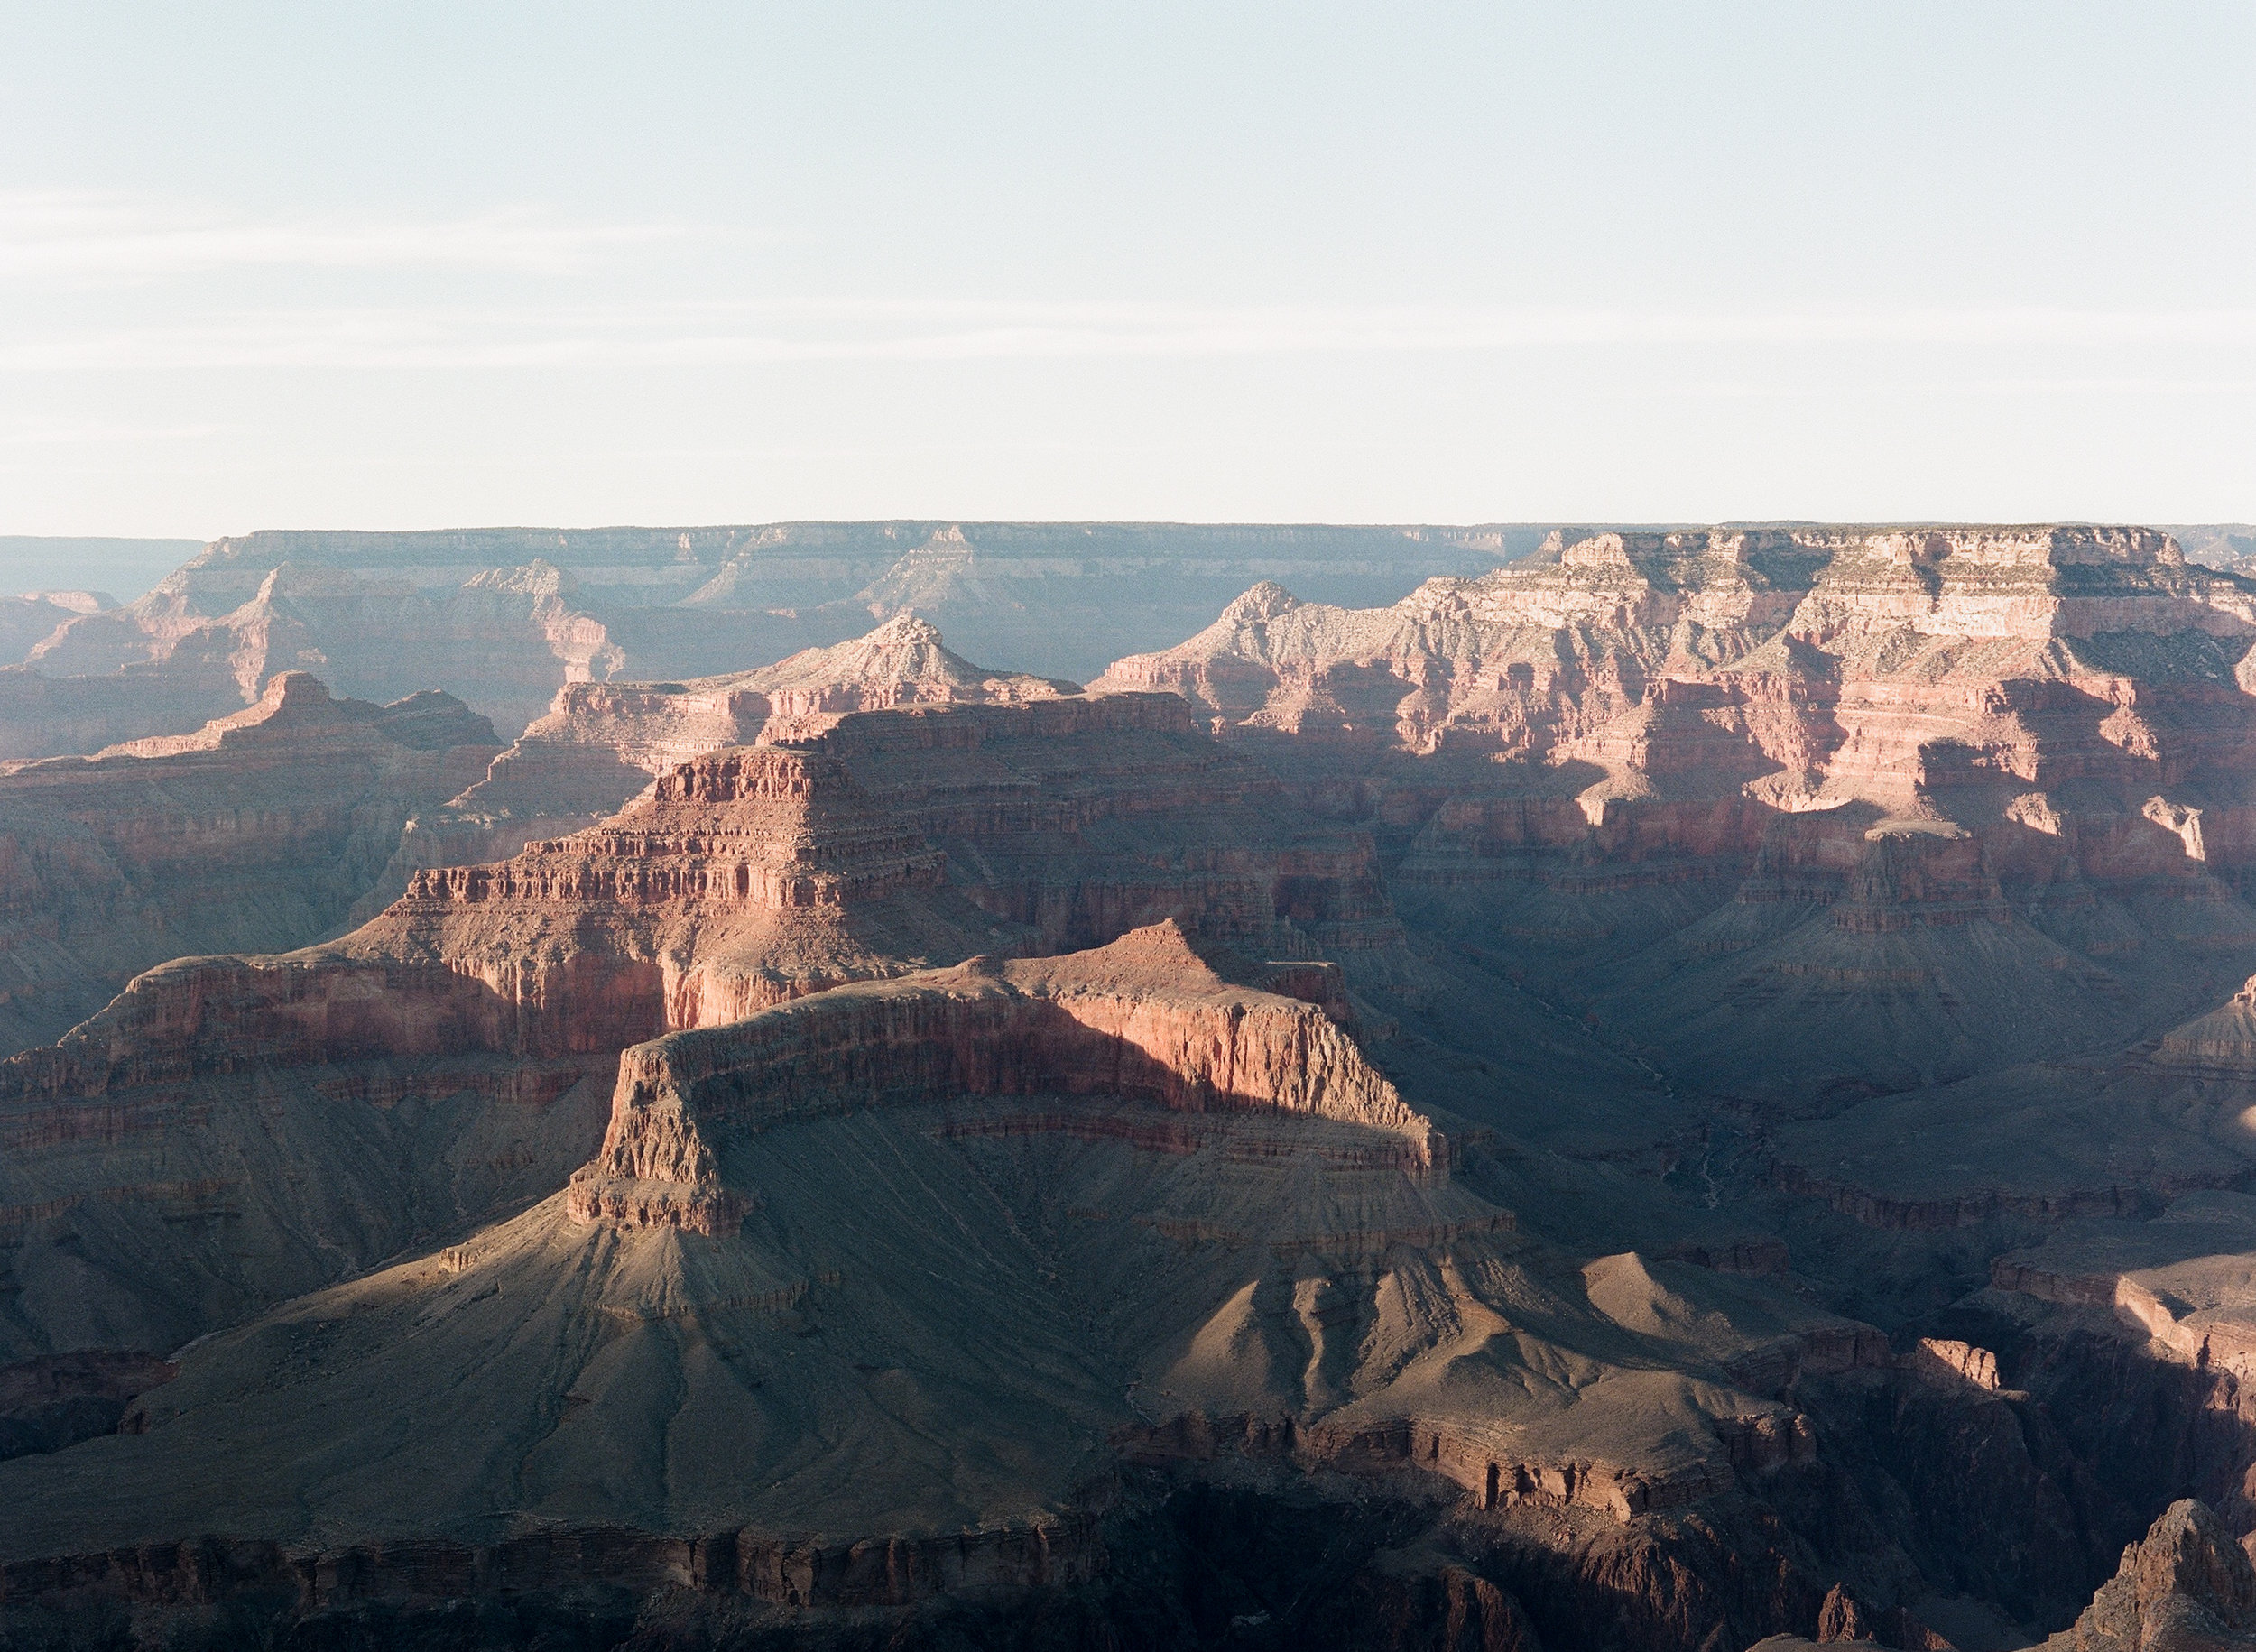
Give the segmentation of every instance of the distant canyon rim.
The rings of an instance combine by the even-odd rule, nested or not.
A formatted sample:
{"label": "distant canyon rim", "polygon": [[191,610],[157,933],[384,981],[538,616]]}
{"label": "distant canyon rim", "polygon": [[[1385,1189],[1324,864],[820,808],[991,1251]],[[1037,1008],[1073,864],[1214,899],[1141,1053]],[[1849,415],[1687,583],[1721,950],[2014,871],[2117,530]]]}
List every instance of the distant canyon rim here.
{"label": "distant canyon rim", "polygon": [[253,535],[215,542],[135,601],[59,589],[0,601],[0,1647],[1142,1648],[1740,1648],[1855,1640],[1966,1652],[2256,1647],[2256,531],[2244,525],[1203,526],[936,522]]}

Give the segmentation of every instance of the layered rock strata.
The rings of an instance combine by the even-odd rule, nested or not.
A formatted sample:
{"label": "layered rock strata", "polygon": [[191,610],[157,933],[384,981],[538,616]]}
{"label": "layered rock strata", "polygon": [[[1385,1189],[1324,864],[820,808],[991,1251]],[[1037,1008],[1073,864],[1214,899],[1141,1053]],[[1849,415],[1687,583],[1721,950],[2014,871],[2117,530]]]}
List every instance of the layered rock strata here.
{"label": "layered rock strata", "polygon": [[2047,1652],[2207,1652],[2228,1647],[2256,1647],[2256,1572],[2241,1546],[2202,1503],[2184,1499],[2164,1511],[2144,1539],[2126,1549],[2117,1575],[2100,1590],[2091,1607],[2070,1629],[2046,1641]]}
{"label": "layered rock strata", "polygon": [[417,866],[473,863],[513,854],[527,841],[578,828],[607,817],[671,767],[717,749],[817,735],[850,712],[927,704],[1013,703],[1078,692],[1076,685],[978,668],[946,649],[936,628],[905,614],[852,642],[803,651],[771,666],[682,683],[593,682],[565,685],[548,712],[495,760],[487,774],[448,806],[423,817],[402,851]]}
{"label": "layered rock strata", "polygon": [[22,678],[0,678],[0,754],[44,755],[191,729],[207,718],[258,699],[274,676],[309,670],[352,695],[387,701],[450,680],[509,737],[537,715],[562,683],[610,674],[623,660],[599,623],[573,606],[571,577],[546,562],[484,570],[452,588],[426,592],[397,580],[362,578],[343,568],[282,561],[251,572],[235,567],[222,542],[131,605],[81,615],[61,625],[25,657]]}
{"label": "layered rock strata", "polygon": [[[8,1324],[83,1346],[141,1324],[254,1256],[267,1283],[163,1324],[220,1330],[124,1409],[125,1431],[0,1468],[5,1628],[139,1621],[183,1647],[253,1620],[266,1637],[409,1643],[453,1620],[700,1644],[1428,1645],[1729,1648],[1779,1631],[1985,1652],[2067,1629],[2109,1647],[2168,1635],[2251,1525],[2248,1030],[2235,837],[2243,734],[2235,589],[2113,531],[1792,531],[1597,542],[1498,583],[1560,666],[1551,705],[1502,659],[1489,723],[1438,672],[1421,712],[1383,671],[1334,672],[1288,704],[1265,688],[1216,740],[1174,690],[854,713],[788,745],[702,756],[602,831],[538,843],[510,865],[436,872],[365,937],[309,955],[158,971],[82,1039],[8,1070],[29,1179],[10,1201],[24,1242]],[[2086,1603],[2159,1510],[2190,1493],[2210,1503],[2131,1583]]]}
{"label": "layered rock strata", "polygon": [[[1761,530],[1595,535],[1475,579],[1438,579],[1384,611],[1331,609],[1260,586],[1179,648],[1118,661],[1092,688],[1178,691],[1315,809],[1374,830],[1401,910],[1475,944],[1513,950],[1558,993],[1623,1026],[1688,1085],[1776,1105],[1930,1084],[2064,1048],[2128,1043],[2179,1021],[2256,957],[2256,916],[2240,898],[2256,701],[2241,679],[2256,626],[2246,582],[2187,562],[2168,537],[2145,529]],[[1845,1008],[1878,1001],[1878,1023]]]}
{"label": "layered rock strata", "polygon": [[1165,917],[1182,916],[1204,935],[1268,955],[1353,955],[1399,946],[1403,934],[1389,905],[1369,834],[1309,815],[1262,769],[1215,743],[1173,696],[1122,694],[1003,706],[950,706],[850,715],[809,745],[838,760],[875,803],[908,821],[948,855],[951,879],[986,911],[1036,930],[1046,951],[1085,948]]}
{"label": "layered rock strata", "polygon": [[[249,1173],[164,1169],[174,1134],[274,1090],[295,1097],[368,1096],[347,1155],[373,1152],[411,1120],[393,1111],[397,1096],[442,1097],[465,1141],[516,1140],[541,1109],[565,1104],[574,1121],[615,1051],[670,1029],[719,1025],[794,996],[992,951],[1112,937],[1142,918],[1177,914],[1225,939],[1299,938],[1296,901],[1322,919],[1356,914],[1330,890],[1376,901],[1366,846],[1334,833],[1304,845],[1244,803],[1262,779],[1188,725],[1179,702],[1125,696],[1092,706],[1075,701],[858,714],[805,747],[732,749],[677,768],[618,819],[485,867],[426,870],[387,912],[338,942],[286,956],[184,961],[149,974],[55,1049],[31,1052],[0,1073],[0,1105],[16,1109],[23,1143],[81,1143],[11,1167],[18,1270],[46,1268],[38,1257],[167,1212],[173,1238],[156,1248],[203,1259],[126,1289],[118,1322],[196,1324],[199,1268],[226,1272],[218,1315],[383,1253],[368,1245],[467,1214],[584,1157],[595,1143],[559,1121],[552,1141],[508,1175],[478,1175],[467,1204],[426,1195],[404,1230],[387,1220],[350,1236],[316,1223],[273,1254],[230,1261],[225,1225],[246,1202],[282,1215],[291,1155],[324,1162],[319,1127]],[[533,1115],[514,1111],[513,1086],[479,1066],[533,1062]],[[31,1348],[74,1318],[56,1300],[33,1318]],[[448,1145],[408,1173],[461,1182]],[[203,741],[221,752],[245,733],[228,728]],[[934,847],[933,835],[953,832],[956,855]]]}
{"label": "layered rock strata", "polygon": [[[835,761],[758,748],[686,764],[612,826],[535,846],[510,863],[430,873],[384,916],[338,941],[284,955],[183,959],[148,973],[59,1044],[0,1063],[0,1118],[14,1149],[0,1167],[0,1247],[21,1306],[12,1333],[33,1350],[89,1345],[168,1348],[261,1302],[310,1287],[502,1204],[554,1188],[595,1148],[619,1048],[668,1029],[733,1020],[759,1006],[870,974],[890,974],[994,946],[1008,934],[942,886],[942,859],[913,832],[874,809]],[[83,1258],[111,1254],[91,1289]]]}

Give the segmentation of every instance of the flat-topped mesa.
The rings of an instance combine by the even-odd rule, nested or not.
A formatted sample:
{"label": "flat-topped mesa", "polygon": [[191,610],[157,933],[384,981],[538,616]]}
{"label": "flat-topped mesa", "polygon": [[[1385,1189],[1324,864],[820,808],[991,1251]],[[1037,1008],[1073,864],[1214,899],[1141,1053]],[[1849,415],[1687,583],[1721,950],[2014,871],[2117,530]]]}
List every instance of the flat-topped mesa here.
{"label": "flat-topped mesa", "polygon": [[946,861],[910,827],[872,808],[836,761],[800,752],[758,748],[716,753],[680,767],[613,825],[538,844],[498,865],[428,871],[381,917],[334,944],[281,957],[190,958],[143,974],[59,1050],[28,1052],[14,1082],[28,1094],[88,1094],[253,1067],[480,1050],[522,1055],[603,1052],[674,1027],[712,1024],[798,993],[912,966],[857,938],[855,922],[868,914],[888,927],[883,938],[965,955],[982,938],[900,912],[901,897],[939,892]]}
{"label": "flat-topped mesa", "polygon": [[[685,763],[611,826],[544,844],[501,866],[431,872],[378,918],[336,941],[280,956],[188,958],[143,974],[60,1043],[0,1063],[0,1129],[10,1147],[0,1174],[0,1234],[93,1197],[74,1232],[162,1251],[120,1313],[153,1315],[150,1347],[171,1347],[252,1300],[354,1269],[495,1199],[551,1192],[596,1146],[617,1051],[674,1029],[722,1024],[799,994],[1012,947],[1022,939],[943,887],[945,859],[906,824],[871,807],[838,762],[818,752],[746,747]],[[225,1203],[288,1232],[245,1270],[220,1258],[221,1232],[207,1224],[161,1226]],[[412,1183],[407,1204],[377,1218],[298,1208],[340,1183],[380,1201]],[[202,1301],[193,1282],[206,1264],[245,1274],[246,1290]],[[60,1297],[38,1334],[78,1312]]]}
{"label": "flat-topped mesa", "polygon": [[891,619],[863,637],[826,649],[810,649],[744,676],[741,680],[768,696],[773,719],[767,737],[772,740],[816,734],[845,714],[901,706],[957,704],[1012,704],[1079,693],[1078,684],[979,667],[947,649],[938,628],[906,612]]}
{"label": "flat-topped mesa", "polygon": [[1822,572],[1788,630],[1821,646],[1845,626],[1907,626],[1921,633],[1983,639],[2087,639],[2104,632],[2167,635],[2189,631],[2243,638],[2256,628],[2256,609],[2245,586],[2227,576],[2189,565],[2170,536],[2144,527],[2039,526],[1797,531],[1798,540],[1827,552]]}
{"label": "flat-topped mesa", "polygon": [[418,872],[404,896],[345,943],[355,950],[439,958],[513,1000],[531,993],[566,1014],[567,1001],[595,992],[591,1011],[609,1018],[615,1047],[674,1028],[719,1024],[798,994],[1012,944],[994,923],[945,887],[947,858],[907,819],[869,799],[843,764],[824,752],[756,746],[714,752],[678,766],[614,821],[530,846],[509,862]]}
{"label": "flat-topped mesa", "polygon": [[[1428,1119],[1411,1110],[1319,1004],[1226,982],[1171,922],[1133,932],[1100,949],[1062,957],[1003,962],[981,957],[950,969],[849,986],[772,1009],[731,1027],[670,1036],[624,1052],[605,1147],[572,1181],[571,1209],[580,1219],[726,1232],[747,1208],[747,1191],[726,1186],[717,1167],[721,1138],[825,1112],[953,1102],[972,1097],[1115,1097],[1181,1113],[1262,1112],[1319,1119],[1364,1138],[1349,1154],[1362,1163],[1392,1164],[1419,1181],[1447,1180],[1447,1144]],[[1075,1109],[1026,1126],[1075,1131]],[[1093,1112],[1079,1123],[1119,1133],[1128,1126]]]}
{"label": "flat-topped mesa", "polygon": [[655,783],[649,797],[613,822],[567,837],[533,843],[513,860],[485,866],[428,869],[415,873],[406,898],[409,902],[608,902],[643,907],[684,900],[781,908],[833,905],[939,885],[946,857],[925,844],[915,829],[874,808],[837,759],[770,747],[714,752],[676,767]]}

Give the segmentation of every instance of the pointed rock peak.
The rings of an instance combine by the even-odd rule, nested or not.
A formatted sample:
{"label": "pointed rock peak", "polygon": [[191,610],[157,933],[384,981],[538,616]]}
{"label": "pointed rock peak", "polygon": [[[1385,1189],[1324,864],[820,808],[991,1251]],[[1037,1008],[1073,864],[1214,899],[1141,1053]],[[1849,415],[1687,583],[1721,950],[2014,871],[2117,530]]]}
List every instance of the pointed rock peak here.
{"label": "pointed rock peak", "polygon": [[1228,604],[1220,617],[1225,621],[1251,621],[1270,619],[1303,605],[1300,600],[1282,586],[1271,580],[1262,580]]}
{"label": "pointed rock peak", "polygon": [[302,714],[319,708],[328,708],[334,699],[327,685],[312,673],[301,670],[288,670],[274,675],[266,684],[259,700],[248,715],[254,717],[269,717],[281,713]]}
{"label": "pointed rock peak", "polygon": [[311,729],[343,728],[369,722],[379,715],[378,708],[365,701],[334,698],[325,683],[309,672],[287,670],[269,679],[258,699],[242,710],[211,721],[191,734],[147,738],[110,746],[95,754],[98,758],[123,756],[153,758],[217,750],[232,737],[288,734]]}
{"label": "pointed rock peak", "polygon": [[1817,1638],[1819,1643],[1874,1642],[1878,1638],[1857,1601],[1842,1583],[1835,1583],[1820,1607]]}
{"label": "pointed rock peak", "polygon": [[2142,1616],[2174,1596],[2206,1610],[2231,1629],[2244,1631],[2256,1625],[2256,1567],[2205,1504],[2187,1498],[2172,1504],[2156,1521],[2145,1538],[2126,1552],[2121,1574],[2134,1578]]}
{"label": "pointed rock peak", "polygon": [[1180,921],[1171,918],[1127,932],[1103,946],[1065,956],[1017,961],[1006,966],[1006,975],[1022,988],[1043,993],[1079,991],[1102,991],[1196,996],[1228,992],[1232,985],[1216,968]]}
{"label": "pointed rock peak", "polygon": [[877,626],[860,640],[864,644],[883,646],[926,646],[940,648],[945,647],[940,630],[911,611],[904,610]]}
{"label": "pointed rock peak", "polygon": [[2155,1522],[2145,1537],[2125,1548],[2117,1574],[2100,1589],[2076,1625],[2047,1645],[2098,1652],[2247,1647],[2256,1642],[2256,1568],[2207,1507],[2189,1498],[2172,1504]]}

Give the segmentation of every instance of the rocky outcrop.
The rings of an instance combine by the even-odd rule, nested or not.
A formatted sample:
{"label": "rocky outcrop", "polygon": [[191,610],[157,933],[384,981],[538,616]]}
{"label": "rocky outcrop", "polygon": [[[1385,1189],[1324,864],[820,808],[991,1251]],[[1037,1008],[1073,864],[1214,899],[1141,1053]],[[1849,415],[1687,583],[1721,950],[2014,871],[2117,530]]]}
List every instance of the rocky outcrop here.
{"label": "rocky outcrop", "polygon": [[[1007,937],[942,884],[942,859],[914,833],[871,807],[835,760],[755,748],[685,764],[611,826],[538,845],[509,863],[430,873],[383,918],[337,942],[278,956],[186,958],[148,972],[59,1043],[0,1063],[0,1114],[13,1153],[0,1170],[0,1252],[23,1297],[32,1349],[79,1337],[155,1337],[164,1348],[287,1290],[304,1289],[507,1199],[553,1187],[594,1149],[618,1049],[666,1030],[735,1020],[758,1007],[846,981],[962,956]],[[125,1249],[143,1257],[97,1294],[108,1330],[69,1300],[71,1249]],[[237,1252],[227,1231],[241,1221],[275,1231],[267,1244]],[[309,1179],[325,1189],[314,1214],[296,1211]]]}
{"label": "rocky outcrop", "polygon": [[[532,844],[510,862],[418,872],[404,898],[353,938],[353,949],[438,957],[509,1000],[551,1004],[551,1020],[611,1048],[673,1028],[717,1025],[792,996],[994,942],[1000,932],[945,887],[945,858],[911,825],[869,798],[843,763],[826,752],[752,748],[721,752],[679,767],[653,785],[647,798],[607,825]],[[620,1020],[583,998],[598,975],[600,998],[622,994],[640,1006]]]}
{"label": "rocky outcrop", "polygon": [[2204,1652],[2230,1647],[2256,1647],[2256,1574],[2243,1550],[2204,1504],[2183,1499],[2167,1509],[2143,1539],[2126,1549],[2119,1570],[2072,1629],[2046,1641],[2047,1652]]}
{"label": "rocky outcrop", "polygon": [[2226,1003],[2164,1034],[2156,1059],[2172,1066],[2236,1078],[2256,1074],[2256,977],[2251,977]]}
{"label": "rocky outcrop", "polygon": [[[0,1464],[0,1631],[410,1643],[601,1635],[702,1644],[1433,1645],[1737,1647],[1780,1630],[1918,1647],[2020,1645],[2069,1625],[2155,1511],[2192,1492],[2219,1512],[2075,1630],[2165,1644],[2190,1599],[2238,1636],[2228,1539],[2256,1517],[2249,1141],[2239,871],[2250,828],[2239,588],[2134,531],[2042,529],[1580,535],[1518,576],[1435,584],[1382,623],[1258,590],[1171,683],[808,712],[826,725],[773,729],[774,706],[590,682],[569,694],[639,793],[618,816],[480,866],[428,866],[380,918],[333,945],[156,969],[58,1046],[0,1066],[0,1332],[12,1356],[178,1350],[177,1371],[54,1451]],[[1006,589],[976,531],[914,534],[870,602]],[[739,545],[714,603],[750,600],[764,548]],[[670,760],[665,744],[740,734],[758,711],[767,740]],[[136,760],[168,763],[227,752],[233,728]],[[1096,1535],[1051,1570],[1027,1556],[1068,1532]]]}
{"label": "rocky outcrop", "polygon": [[[157,1174],[164,1137],[193,1119],[217,1120],[273,1086],[312,1106],[339,1085],[384,1123],[347,1157],[391,1138],[396,1095],[453,1096],[461,1142],[514,1136],[532,1118],[478,1062],[531,1062],[545,1075],[530,1105],[578,1114],[582,1085],[619,1049],[674,1029],[720,1026],[797,996],[990,953],[1054,946],[1016,912],[1047,915],[1059,937],[1109,940],[1137,922],[1175,915],[1223,940],[1259,941],[1338,932],[1294,923],[1296,900],[1314,918],[1343,910],[1327,893],[1340,881],[1380,902],[1365,844],[1336,834],[1304,844],[1245,800],[1265,782],[1188,724],[1179,701],[1127,697],[858,713],[802,747],[731,748],[677,767],[617,819],[487,866],[426,870],[384,914],[337,942],[278,957],[190,959],[148,974],[60,1044],[0,1067],[0,1094],[30,1155],[14,1176],[14,1232],[34,1239],[69,1210],[77,1231],[288,1196],[264,1163],[250,1174]],[[368,1258],[367,1237],[328,1234],[310,1251],[293,1237],[280,1265],[221,1292],[226,1315],[265,1291]],[[1337,972],[1309,964],[1271,972],[1299,1015],[1327,1028],[1345,1010]],[[595,1146],[559,1123],[554,1141],[506,1174],[476,1173],[470,1207],[566,1155],[565,1169]],[[102,1182],[90,1145],[130,1139],[144,1144],[149,1165]],[[246,724],[157,760],[200,760],[251,738]],[[167,1324],[187,1309],[170,1279],[156,1293]],[[448,1147],[424,1167],[451,1178]],[[934,847],[933,832],[954,832],[955,854]],[[433,1190],[431,1210],[465,1208]],[[318,1134],[291,1149],[326,1153]]]}
{"label": "rocky outcrop", "polygon": [[[1814,768],[1882,789],[1949,748],[1932,715],[1952,701],[1944,677],[2020,678],[2102,687],[2125,677],[2107,639],[2151,638],[2150,667],[2177,659],[2186,678],[2231,681],[2232,659],[2211,645],[2256,635],[2256,604],[2233,578],[2188,565],[2167,535],[2137,529],[2037,528],[2002,530],[1721,530],[1553,540],[1543,554],[1474,580],[1435,579],[1390,609],[1355,612],[1300,602],[1274,583],[1255,586],[1208,629],[1172,651],[1117,660],[1094,686],[1180,691],[1227,725],[1367,738],[1424,752],[1453,740],[1524,758],[1631,757],[1674,743],[1618,722],[1650,706],[1699,706],[1698,686],[1714,684],[1706,720],[1733,730],[1793,792]],[[1958,698],[1956,723],[2014,717],[2012,696],[1988,704]],[[2135,709],[2115,704],[2118,752],[2136,749]]]}
{"label": "rocky outcrop", "polygon": [[66,623],[79,615],[100,613],[116,606],[115,599],[98,592],[58,590],[24,593],[19,595],[0,597],[0,666],[21,665],[28,654]]}
{"label": "rocky outcrop", "polygon": [[[762,736],[837,762],[868,798],[947,855],[950,883],[996,918],[1035,930],[1047,951],[1098,946],[1130,928],[1174,915],[1254,951],[1277,954],[1395,946],[1401,942],[1366,834],[1330,826],[1296,808],[1273,777],[1216,743],[1172,697],[1118,694],[1094,700],[1057,695],[1055,684],[917,668],[896,679],[870,661],[930,660],[935,644],[913,623],[894,625],[883,650],[860,645],[775,668],[834,710],[786,715],[773,711],[760,679],[779,694],[798,693],[764,671],[680,691],[604,687],[569,691],[551,728],[530,731],[479,785],[404,835],[394,869],[443,865],[515,839],[572,800],[596,810],[647,784],[644,769],[730,734]],[[862,697],[897,703],[874,713],[834,709]],[[608,723],[595,715],[598,704],[617,708]]]}

